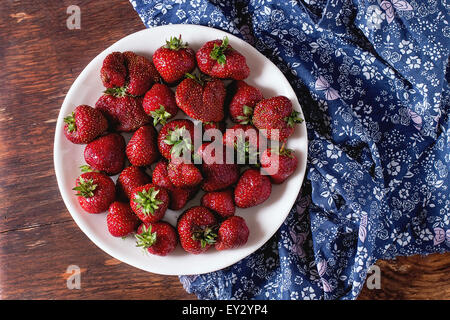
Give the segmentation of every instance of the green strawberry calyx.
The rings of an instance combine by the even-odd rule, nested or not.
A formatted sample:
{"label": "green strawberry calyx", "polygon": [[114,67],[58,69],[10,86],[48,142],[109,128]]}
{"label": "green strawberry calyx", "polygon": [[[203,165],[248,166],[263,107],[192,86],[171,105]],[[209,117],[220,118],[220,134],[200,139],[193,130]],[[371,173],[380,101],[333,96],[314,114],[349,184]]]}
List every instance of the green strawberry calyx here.
{"label": "green strawberry calyx", "polygon": [[217,224],[212,226],[200,227],[195,228],[195,229],[192,234],[192,240],[196,241],[200,241],[201,247],[204,248],[208,245],[213,245],[217,240],[217,234],[218,228]]}
{"label": "green strawberry calyx", "polygon": [[166,40],[166,45],[165,43],[164,47],[171,50],[177,51],[181,49],[186,48],[188,47],[188,43],[184,43],[183,44],[182,39],[180,34],[179,37],[170,37],[170,40]]}
{"label": "green strawberry calyx", "polygon": [[277,149],[278,148],[271,148],[270,151],[273,154],[277,154],[282,156],[286,156],[290,158],[292,158],[294,157],[293,153],[295,152],[291,149],[285,148],[285,143],[283,143],[281,147]]}
{"label": "green strawberry calyx", "polygon": [[286,121],[289,127],[295,127],[293,126],[297,123],[301,123],[305,120],[303,118],[299,117],[300,114],[301,113],[294,110],[291,114],[290,116],[284,118],[284,121]]}
{"label": "green strawberry calyx", "polygon": [[87,179],[87,180],[81,177],[80,176],[78,186],[75,187],[71,190],[77,191],[76,196],[80,196],[82,197],[89,198],[94,196],[94,192],[98,186],[94,183],[93,179]]}
{"label": "green strawberry calyx", "polygon": [[244,115],[242,116],[237,116],[237,120],[238,120],[240,124],[251,124],[252,122],[251,117],[253,113],[253,108],[246,105],[244,105],[242,110]]}
{"label": "green strawberry calyx", "polygon": [[144,249],[146,249],[150,247],[156,243],[157,238],[157,234],[156,232],[152,232],[152,227],[150,224],[148,228],[144,225],[142,227],[142,231],[140,234],[136,234],[135,236],[137,240],[136,245],[136,247],[141,247]]}
{"label": "green strawberry calyx", "polygon": [[111,95],[117,98],[121,98],[126,96],[130,96],[132,97],[134,96],[127,93],[128,87],[126,86],[121,87],[107,88],[103,93],[107,95]]}
{"label": "green strawberry calyx", "polygon": [[226,62],[226,57],[225,53],[229,48],[229,41],[228,37],[224,37],[220,46],[216,44],[214,44],[214,46],[210,54],[210,57],[214,60],[216,60],[219,64],[224,65]]}
{"label": "green strawberry calyx", "polygon": [[154,190],[156,189],[152,187],[147,190],[145,189],[142,191],[138,191],[135,195],[133,200],[137,205],[137,207],[141,210],[143,214],[147,216],[151,214],[153,216],[155,212],[163,202],[161,200],[157,199],[157,196],[159,192],[159,190]]}
{"label": "green strawberry calyx", "polygon": [[191,79],[195,81],[202,86],[204,85],[204,80],[206,79],[204,79],[199,75],[194,75],[190,73],[185,73],[185,78]]}
{"label": "green strawberry calyx", "polygon": [[77,130],[76,124],[75,121],[75,114],[73,111],[72,114],[64,118],[64,122],[67,124],[68,124],[67,130],[71,133]]}
{"label": "green strawberry calyx", "polygon": [[83,165],[79,167],[82,173],[93,172],[101,172],[98,170],[96,170],[92,168],[88,165]]}
{"label": "green strawberry calyx", "polygon": [[160,108],[156,110],[150,112],[150,114],[153,118],[153,123],[155,127],[158,123],[164,125],[166,124],[168,119],[172,116],[170,113],[166,111],[164,106],[160,104]]}
{"label": "green strawberry calyx", "polygon": [[167,144],[172,146],[171,151],[172,156],[180,157],[188,152],[192,152],[193,148],[192,141],[191,141],[189,132],[184,126],[180,128],[177,127],[173,130],[168,132],[165,140],[163,141]]}
{"label": "green strawberry calyx", "polygon": [[245,139],[245,135],[238,135],[236,139],[234,146],[238,156],[239,162],[237,163],[242,163],[242,161],[255,160],[260,152],[256,151],[256,146],[251,146],[249,141]]}

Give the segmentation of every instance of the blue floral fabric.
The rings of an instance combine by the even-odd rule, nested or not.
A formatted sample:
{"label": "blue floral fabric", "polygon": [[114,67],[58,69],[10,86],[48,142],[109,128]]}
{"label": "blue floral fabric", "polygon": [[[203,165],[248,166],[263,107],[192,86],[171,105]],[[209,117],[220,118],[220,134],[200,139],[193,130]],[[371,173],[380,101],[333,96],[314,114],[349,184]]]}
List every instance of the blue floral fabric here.
{"label": "blue floral fabric", "polygon": [[243,38],[275,63],[288,78],[296,92],[303,109],[308,131],[309,151],[307,174],[302,190],[286,221],[272,239],[252,255],[230,267],[210,274],[179,277],[186,289],[203,299],[356,299],[364,284],[369,267],[379,259],[391,259],[401,255],[425,254],[450,251],[450,197],[449,192],[450,130],[448,113],[450,104],[449,76],[450,2],[445,0],[376,0],[356,1],[344,0],[220,1],[186,0],[164,1],[130,0],[147,27],[172,23],[200,24],[222,29]]}

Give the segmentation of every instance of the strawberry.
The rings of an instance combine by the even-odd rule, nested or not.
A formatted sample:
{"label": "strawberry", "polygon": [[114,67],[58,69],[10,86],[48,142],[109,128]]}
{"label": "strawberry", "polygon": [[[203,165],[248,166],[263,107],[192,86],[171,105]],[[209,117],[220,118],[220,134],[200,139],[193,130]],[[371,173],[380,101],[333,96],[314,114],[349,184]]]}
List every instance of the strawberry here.
{"label": "strawberry", "polygon": [[165,256],[174,251],[178,243],[178,239],[176,231],[170,224],[161,221],[160,222],[141,224],[138,229],[136,236],[137,242],[137,247],[141,247],[149,252],[149,253],[161,256]]}
{"label": "strawberry", "polygon": [[75,186],[73,190],[77,191],[76,195],[80,205],[87,213],[100,213],[106,211],[115,198],[115,186],[113,180],[105,174],[97,172],[87,172],[80,175],[76,180]]}
{"label": "strawberry", "polygon": [[198,188],[178,188],[173,185],[169,177],[167,168],[168,164],[166,160],[160,160],[156,165],[153,171],[152,177],[153,183],[157,185],[166,189],[169,194],[170,198],[169,208],[172,210],[179,210],[183,208],[189,200],[193,198],[197,192]]}
{"label": "strawberry", "polygon": [[201,197],[201,205],[212,210],[217,213],[223,218],[226,218],[235,215],[235,208],[233,192],[231,189],[226,189],[228,190],[206,193]]}
{"label": "strawberry", "polygon": [[175,158],[176,157],[186,156],[187,154],[191,154],[193,149],[194,135],[194,124],[191,120],[185,119],[176,119],[178,120],[173,120],[164,125],[159,132],[157,140],[159,150],[162,156],[170,160],[174,154]]}
{"label": "strawberry", "polygon": [[242,80],[248,77],[250,73],[250,70],[246,63],[246,58],[236,50],[232,48],[227,37],[222,40],[215,40],[205,43],[196,53],[197,64],[201,72],[216,78],[229,79]]}
{"label": "strawberry", "polygon": [[288,177],[294,173],[296,169],[298,164],[298,160],[293,150],[282,148],[281,150],[277,150],[267,149],[262,153],[261,158],[261,166],[270,177],[271,181],[275,184],[280,184],[284,182]]}
{"label": "strawberry", "polygon": [[216,219],[210,210],[201,206],[195,206],[185,211],[179,219],[177,224],[177,228],[181,245],[186,252],[195,254],[199,254],[207,250],[215,243],[217,235],[216,232]]}
{"label": "strawberry", "polygon": [[222,159],[215,159],[215,148],[209,153],[205,151],[205,150],[209,143],[204,143],[196,153],[202,158],[202,165],[201,167],[204,179],[201,185],[201,187],[204,191],[209,192],[225,189],[237,182],[239,178],[239,166],[233,163],[229,164],[226,163],[226,155],[227,151],[224,146]]}
{"label": "strawberry", "polygon": [[126,88],[127,94],[134,96],[143,96],[150,88],[153,84],[159,81],[159,75],[152,61],[143,56],[138,55],[130,51],[128,51],[123,53],[128,71],[128,83]]}
{"label": "strawberry", "polygon": [[147,114],[153,118],[153,123],[155,127],[159,122],[163,125],[166,124],[167,120],[173,118],[177,114],[178,110],[174,94],[166,85],[157,83],[153,85],[151,89],[146,93],[143,102],[143,106],[144,110]]}
{"label": "strawberry", "polygon": [[109,93],[123,92],[121,93],[136,96],[142,96],[149,90],[152,84],[159,81],[159,75],[155,67],[151,61],[144,57],[129,51],[123,53],[119,52],[114,52],[110,54],[104,59],[101,71],[101,77],[103,84],[107,89],[108,94]]}
{"label": "strawberry", "polygon": [[247,243],[249,235],[249,230],[245,221],[242,217],[238,216],[232,216],[222,222],[218,230],[216,243],[215,244],[215,248],[220,251],[223,250],[236,248],[241,246]]}
{"label": "strawberry", "polygon": [[86,163],[94,169],[105,172],[109,175],[114,175],[119,173],[123,168],[125,160],[125,141],[122,135],[115,133],[111,133],[98,138],[87,145],[84,151],[84,156]]}
{"label": "strawberry", "polygon": [[109,208],[109,212],[107,216],[107,226],[108,230],[112,236],[117,237],[124,237],[134,232],[139,224],[139,220],[132,210],[129,204],[121,202],[116,201],[111,204]]}
{"label": "strawberry", "polygon": [[158,147],[156,142],[157,136],[156,130],[150,124],[145,126],[141,127],[134,133],[126,147],[126,154],[131,164],[135,166],[148,166],[155,162],[159,157]]}
{"label": "strawberry", "polygon": [[182,188],[191,188],[195,187],[200,184],[203,179],[200,171],[194,164],[190,163],[185,163],[181,161],[171,161],[167,167],[168,176],[170,180],[175,187]]}
{"label": "strawberry", "polygon": [[244,164],[247,162],[254,164],[257,162],[257,158],[259,146],[259,134],[257,129],[253,126],[249,124],[236,124],[230,128],[228,128],[223,136],[223,144],[230,148],[234,148],[237,152],[237,164]]}
{"label": "strawberry", "polygon": [[271,183],[269,177],[261,174],[259,170],[253,169],[248,169],[240,177],[234,192],[234,197],[236,206],[240,208],[246,208],[258,205],[268,199],[271,193]]}
{"label": "strawberry", "polygon": [[175,94],[176,102],[179,108],[183,110],[189,117],[204,122],[218,122],[224,120],[224,103],[226,95],[226,90],[224,85],[221,80],[215,79],[205,81],[188,73],[186,76],[188,77],[177,86]]}
{"label": "strawberry", "polygon": [[116,188],[117,190],[117,194],[122,198],[130,199],[133,189],[137,187],[142,186],[151,182],[150,177],[139,167],[134,166],[130,166],[123,170],[120,174],[117,180]]}
{"label": "strawberry", "polygon": [[132,209],[142,222],[146,223],[151,222],[156,222],[162,219],[168,207],[169,202],[170,198],[166,190],[154,184],[147,184],[133,189],[131,198],[130,199],[130,205]]}
{"label": "strawberry", "polygon": [[108,120],[111,129],[120,132],[129,132],[137,130],[140,127],[149,123],[150,123],[150,117],[145,112],[142,106],[142,98],[137,98],[125,95],[125,93],[119,93],[117,94],[105,94],[100,97],[96,103],[95,108],[101,111]]}
{"label": "strawberry", "polygon": [[253,110],[257,103],[263,99],[262,94],[258,88],[249,85],[243,81],[237,81],[235,84],[235,93],[232,98],[229,105],[229,113],[232,121],[243,124],[247,124],[251,123],[252,113],[253,115]]}
{"label": "strawberry", "polygon": [[103,62],[102,67],[100,72],[101,78],[103,85],[107,88],[121,87],[124,86],[127,80],[127,69],[125,65],[125,60],[121,52],[114,52],[107,55]]}
{"label": "strawberry", "polygon": [[171,84],[183,79],[185,74],[193,71],[196,67],[195,52],[190,48],[189,48],[187,43],[183,43],[180,34],[179,38],[171,37],[169,41],[166,41],[165,45],[156,50],[153,56],[153,63],[164,81]]}
{"label": "strawberry", "polygon": [[81,105],[76,107],[72,114],[64,118],[65,125],[64,126],[64,133],[68,140],[77,144],[87,144],[106,131],[108,127],[108,122],[101,112],[87,105]]}
{"label": "strawberry", "polygon": [[[266,135],[268,139],[277,140],[284,142],[293,134],[295,124],[303,122],[304,120],[299,117],[299,112],[293,110],[291,101],[286,96],[278,96],[267,99],[264,99],[257,104],[254,110],[252,119],[254,126],[260,130],[264,129],[268,131],[262,133]],[[271,130],[278,130],[278,139],[275,132]]]}

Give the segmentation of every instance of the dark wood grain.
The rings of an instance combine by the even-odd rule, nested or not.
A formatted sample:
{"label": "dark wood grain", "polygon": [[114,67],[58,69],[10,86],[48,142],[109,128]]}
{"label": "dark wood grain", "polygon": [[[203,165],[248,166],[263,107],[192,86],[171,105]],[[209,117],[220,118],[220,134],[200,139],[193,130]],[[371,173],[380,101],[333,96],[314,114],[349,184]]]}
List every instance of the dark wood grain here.
{"label": "dark wood grain", "polygon": [[[70,217],[59,194],[53,168],[53,141],[56,119],[65,95],[75,79],[82,70],[97,54],[122,37],[145,28],[128,1],[30,1],[7,1],[0,3],[0,77],[2,81],[0,91],[0,299],[191,299],[196,297],[185,292],[177,277],[162,276],[145,272],[115,260],[94,245],[81,231]],[[379,262],[382,273],[382,290],[364,290],[360,298],[364,299],[429,298],[450,299],[450,254],[425,257],[400,258],[393,262]],[[81,30],[69,30],[66,26],[66,8],[74,3],[81,8]],[[66,270],[69,265],[78,265],[81,269],[81,290],[68,290],[66,283],[67,277]]]}

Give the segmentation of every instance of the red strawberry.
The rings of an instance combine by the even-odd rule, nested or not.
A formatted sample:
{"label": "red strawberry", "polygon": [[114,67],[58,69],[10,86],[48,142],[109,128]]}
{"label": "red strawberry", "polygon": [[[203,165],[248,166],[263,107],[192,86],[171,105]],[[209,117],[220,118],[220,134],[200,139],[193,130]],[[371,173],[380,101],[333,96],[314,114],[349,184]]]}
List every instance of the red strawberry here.
{"label": "red strawberry", "polygon": [[124,237],[135,231],[139,224],[139,220],[132,210],[129,204],[121,202],[116,201],[111,204],[109,208],[109,212],[107,216],[107,226],[109,231],[112,236],[117,237]]}
{"label": "red strawberry", "polygon": [[95,108],[101,111],[108,121],[112,130],[115,130],[121,132],[129,132],[137,130],[140,127],[149,123],[150,123],[150,117],[145,112],[142,106],[142,98],[136,98],[129,96],[118,94],[117,96],[106,94],[101,96],[96,103]]}
{"label": "red strawberry", "polygon": [[153,126],[147,125],[140,128],[135,132],[127,145],[126,150],[126,154],[131,164],[135,166],[148,166],[155,162],[159,157],[158,147],[156,142],[157,138],[157,133]]}
{"label": "red strawberry", "polygon": [[203,178],[199,170],[194,164],[190,163],[185,163],[181,161],[171,161],[168,165],[167,169],[169,178],[175,187],[184,188],[192,188],[196,186],[201,182]]}
{"label": "red strawberry", "polygon": [[128,51],[123,53],[128,71],[128,82],[126,90],[129,95],[137,96],[141,96],[145,94],[150,88],[152,84],[159,81],[159,75],[152,61],[143,56],[138,55],[130,51]]}
{"label": "red strawberry", "polygon": [[137,96],[142,96],[149,90],[152,84],[159,81],[159,75],[155,67],[151,61],[144,57],[129,51],[123,53],[119,52],[114,52],[110,54],[104,59],[101,71],[101,77],[103,84],[107,89],[108,93],[119,93]]}
{"label": "red strawberry", "polygon": [[[291,101],[286,96],[277,96],[260,101],[255,107],[252,119],[254,126],[260,130],[266,129],[266,134],[263,130],[262,133],[266,135],[268,139],[274,140],[285,141],[294,133],[294,125],[303,121],[299,116],[299,112],[293,110]],[[278,140],[275,132],[270,131],[273,130],[278,130]]]}
{"label": "red strawberry", "polygon": [[177,87],[175,95],[178,107],[184,111],[191,118],[205,122],[218,122],[224,120],[224,103],[226,94],[226,90],[222,81],[215,79],[208,81],[204,81],[190,74],[187,74],[187,78],[180,83]]}
{"label": "red strawberry", "polygon": [[174,83],[184,78],[184,74],[192,72],[195,68],[196,64],[194,51],[190,48],[189,48],[187,43],[183,43],[180,34],[179,38],[171,37],[169,41],[166,41],[166,44],[155,51],[153,58],[154,65],[165,82],[170,83]]}
{"label": "red strawberry", "polygon": [[296,169],[298,164],[298,160],[293,150],[283,148],[282,150],[277,150],[267,149],[262,153],[261,158],[261,165],[262,167],[270,177],[271,181],[276,184],[280,184],[285,181],[288,177],[294,173]]}
{"label": "red strawberry", "polygon": [[243,124],[247,124],[251,123],[252,113],[253,115],[253,110],[257,103],[263,99],[262,93],[255,87],[249,85],[243,81],[237,81],[235,85],[236,87],[236,91],[231,100],[229,107],[229,111],[231,119],[235,122]]}
{"label": "red strawberry", "polygon": [[113,180],[106,175],[98,172],[87,172],[80,175],[76,180],[76,184],[73,190],[77,191],[76,195],[80,205],[87,213],[100,213],[106,211],[115,198],[115,186]]}
{"label": "red strawberry", "polygon": [[64,118],[65,125],[64,128],[64,133],[68,140],[77,144],[84,144],[90,142],[107,130],[108,126],[108,122],[101,112],[87,105],[81,105],[76,107],[72,114]]}
{"label": "red strawberry", "polygon": [[153,171],[152,179],[154,184],[164,188],[168,191],[170,198],[169,208],[173,210],[179,210],[183,208],[189,200],[193,198],[196,193],[198,188],[178,188],[173,185],[169,177],[167,168],[168,164],[166,160],[162,160],[157,163]]}
{"label": "red strawberry", "polygon": [[139,227],[136,235],[137,243],[137,247],[141,247],[147,250],[149,253],[161,256],[165,256],[174,251],[177,245],[178,241],[176,230],[169,224],[161,221],[161,222],[142,224]]}
{"label": "red strawberry", "polygon": [[217,235],[216,232],[216,220],[213,213],[207,208],[200,206],[195,206],[185,211],[178,221],[177,227],[180,240],[180,242],[184,250],[190,253],[197,254],[204,252],[215,243]]}
{"label": "red strawberry", "polygon": [[217,240],[214,247],[218,250],[223,250],[236,248],[241,246],[247,243],[249,235],[249,230],[245,221],[242,217],[238,216],[232,216],[221,223],[221,224],[218,230]]}
{"label": "red strawberry", "polygon": [[136,214],[142,222],[146,223],[151,222],[156,222],[162,219],[168,207],[170,199],[168,194],[166,190],[154,184],[147,184],[133,189],[131,198],[130,199],[130,205],[132,209]]}
{"label": "red strawberry", "polygon": [[215,154],[215,149],[212,149],[211,152],[206,152],[209,143],[204,143],[196,153],[202,158],[202,167],[201,167],[204,179],[201,185],[201,187],[204,191],[209,192],[225,189],[237,182],[239,178],[239,165],[232,163],[230,164],[226,163],[227,155],[227,149],[223,147],[223,155],[222,159],[216,159]]}
{"label": "red strawberry", "polygon": [[206,193],[205,193],[201,199],[201,205],[210,209],[218,213],[221,217],[226,218],[235,215],[235,208],[233,192],[231,189],[226,189],[228,190]]}
{"label": "red strawberry", "polygon": [[131,197],[133,189],[137,187],[142,186],[151,182],[150,177],[139,167],[134,166],[130,166],[122,171],[118,177],[116,187],[119,195],[123,198],[129,199]]}
{"label": "red strawberry", "polygon": [[227,37],[222,40],[214,40],[206,43],[196,52],[197,65],[202,72],[213,77],[225,79],[229,79],[242,80],[248,77],[250,73],[250,70],[246,63],[246,58],[236,50],[232,48]]}
{"label": "red strawberry", "polygon": [[159,122],[163,125],[166,124],[167,120],[173,118],[177,114],[178,110],[174,94],[166,85],[157,83],[153,85],[151,89],[146,93],[143,102],[143,107],[145,111],[149,116],[153,117],[153,123],[155,127]]}
{"label": "red strawberry", "polygon": [[180,119],[176,120],[173,120],[164,125],[159,132],[158,137],[158,145],[161,155],[167,159],[171,159],[173,154],[175,157],[186,156],[185,152],[186,153],[191,154],[193,149],[194,135],[194,124],[191,120],[185,119]]}
{"label": "red strawberry", "polygon": [[253,126],[249,124],[235,124],[234,126],[226,130],[225,134],[223,136],[223,144],[230,148],[234,148],[237,152],[237,164],[244,164],[247,162],[252,164],[256,164],[259,146],[259,134],[257,129]]}
{"label": "red strawberry", "polygon": [[258,205],[268,199],[271,193],[271,183],[269,177],[261,174],[259,170],[253,169],[247,169],[241,176],[238,182],[234,192],[234,197],[236,206],[242,208],[246,208]]}
{"label": "red strawberry", "polygon": [[125,60],[121,52],[114,52],[108,55],[107,55],[103,62],[102,67],[100,72],[103,85],[107,88],[122,87],[125,85],[127,78],[127,69],[125,65]]}
{"label": "red strawberry", "polygon": [[125,141],[122,135],[115,133],[111,133],[98,138],[87,145],[84,151],[84,157],[87,164],[96,170],[102,171],[110,175],[118,174],[123,168],[125,160]]}

